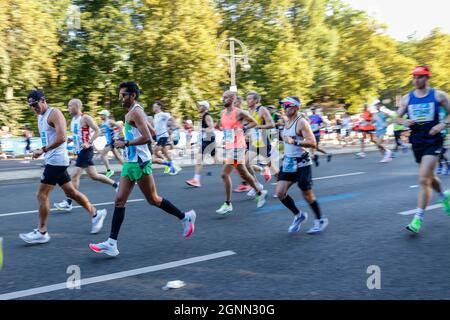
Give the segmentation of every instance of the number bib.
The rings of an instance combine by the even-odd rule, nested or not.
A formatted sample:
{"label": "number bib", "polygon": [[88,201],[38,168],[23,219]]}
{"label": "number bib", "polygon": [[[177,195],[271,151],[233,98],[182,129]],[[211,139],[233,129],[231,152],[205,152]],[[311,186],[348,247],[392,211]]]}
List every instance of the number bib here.
{"label": "number bib", "polygon": [[284,157],[283,162],[283,172],[290,173],[296,173],[298,168],[298,166],[297,159],[295,158],[288,157]]}
{"label": "number bib", "polygon": [[46,132],[42,132],[40,136],[41,138],[42,146],[44,146],[42,147],[47,146],[48,142],[47,139]]}
{"label": "number bib", "polygon": [[319,129],[319,125],[314,123],[315,124],[312,124],[310,125],[313,132],[317,132]]}
{"label": "number bib", "polygon": [[234,129],[224,129],[224,139],[226,143],[234,143],[235,139],[235,134]]}
{"label": "number bib", "polygon": [[417,122],[429,122],[434,120],[435,116],[435,105],[432,101],[431,103],[416,104],[410,105],[408,107],[408,113],[411,119],[416,121]]}

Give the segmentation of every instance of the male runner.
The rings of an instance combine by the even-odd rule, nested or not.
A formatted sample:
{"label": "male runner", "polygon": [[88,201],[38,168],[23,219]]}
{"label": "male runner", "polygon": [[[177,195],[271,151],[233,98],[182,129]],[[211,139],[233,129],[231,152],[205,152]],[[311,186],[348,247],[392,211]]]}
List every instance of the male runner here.
{"label": "male runner", "polygon": [[307,213],[301,211],[296,207],[295,202],[288,194],[289,188],[296,183],[302,191],[304,199],[306,200],[316,215],[316,219],[313,226],[308,232],[308,234],[316,234],[321,232],[328,226],[328,219],[323,218],[319,205],[314,195],[312,188],[312,163],[309,152],[305,148],[316,148],[316,142],[314,134],[307,120],[297,113],[301,106],[301,102],[293,97],[288,97],[280,102],[285,109],[288,120],[285,125],[283,133],[284,149],[284,156],[279,175],[276,189],[277,195],[280,200],[294,215],[294,221],[288,230],[290,233],[299,232],[301,228],[301,224],[307,220]]}
{"label": "male runner", "polygon": [[[235,92],[229,91],[225,91],[222,98],[224,105],[224,110],[222,113],[219,127],[223,129],[224,135],[224,165],[222,173],[222,178],[224,182],[226,197],[224,204],[216,211],[219,214],[224,215],[232,212],[233,208],[231,202],[232,181],[230,175],[234,168],[237,170],[243,180],[245,180],[251,187],[255,189],[257,194],[256,199],[258,208],[261,208],[266,203],[267,191],[260,188],[253,176],[249,174],[245,165],[245,152],[246,146],[244,132],[245,131],[257,125],[256,121],[246,112],[234,106],[234,101],[237,97]],[[247,125],[242,125],[245,120]]]}
{"label": "male runner", "polygon": [[120,130],[118,125],[114,120],[110,119],[110,112],[107,110],[103,110],[97,114],[99,114],[102,120],[101,128],[104,135],[106,139],[106,144],[100,154],[103,162],[107,170],[105,175],[109,178],[114,175],[114,171],[111,169],[107,155],[111,151],[117,160],[123,165],[123,159],[121,155],[118,150],[114,148],[114,139]]}
{"label": "male runner", "polygon": [[375,134],[376,136],[375,143],[381,153],[382,153],[383,157],[380,163],[387,163],[392,161],[392,152],[388,148],[383,145],[384,137],[387,133],[388,121],[390,115],[387,111],[385,106],[381,102],[377,102],[376,105],[377,111],[374,115]]}
{"label": "male runner", "polygon": [[215,140],[214,121],[212,117],[208,111],[210,106],[207,101],[201,101],[197,103],[199,113],[200,113],[202,121],[201,122],[201,127],[199,131],[199,140],[198,138],[199,149],[197,155],[197,161],[195,169],[195,174],[194,178],[186,181],[189,186],[197,187],[201,187],[201,172],[203,168],[203,163],[204,157],[208,154],[213,158],[215,163],[219,162],[216,155],[215,144]]}
{"label": "male runner", "polygon": [[39,206],[39,221],[38,228],[31,232],[19,235],[22,240],[31,244],[39,244],[46,243],[51,239],[47,229],[48,216],[50,211],[49,196],[57,183],[62,188],[67,197],[76,201],[89,213],[92,218],[91,234],[95,234],[100,231],[107,213],[106,209],[98,210],[93,206],[87,197],[75,188],[67,171],[69,164],[69,160],[66,139],[66,121],[61,111],[57,109],[49,107],[47,103],[44,94],[40,91],[34,90],[29,93],[27,98],[28,104],[38,116],[38,125],[43,147],[39,150],[33,151],[33,158],[37,158],[44,154],[45,162],[45,168],[41,180],[37,195]]}
{"label": "male runner", "polygon": [[320,152],[326,155],[327,155],[327,161],[330,162],[332,158],[332,155],[328,153],[324,150],[319,148],[321,137],[320,131],[323,126],[324,123],[322,118],[320,115],[316,114],[316,107],[311,108],[312,113],[309,117],[309,122],[317,142],[316,148],[311,150],[313,155],[313,160],[317,168],[319,165],[319,157],[316,153],[316,151]]}
{"label": "male runner", "polygon": [[[400,108],[397,110],[398,116],[397,121],[410,127],[411,131],[410,140],[416,161],[419,165],[419,177],[420,189],[418,197],[418,205],[416,213],[412,221],[406,228],[413,233],[418,234],[422,226],[426,208],[430,202],[433,190],[439,194],[445,211],[450,215],[450,191],[443,192],[441,183],[434,170],[442,152],[443,144],[443,138],[441,132],[450,125],[450,105],[448,97],[445,92],[431,88],[429,84],[429,80],[431,76],[431,72],[429,68],[425,66],[419,66],[412,71],[414,88],[416,89],[403,97]],[[440,107],[444,108],[447,114],[446,118],[441,122],[439,117]],[[404,114],[407,114],[408,120],[402,118]]]}
{"label": "male runner", "polygon": [[[118,184],[114,181],[104,175],[98,174],[93,161],[94,152],[93,147],[93,142],[99,136],[101,132],[92,117],[86,114],[82,113],[82,102],[78,99],[73,99],[69,101],[68,106],[69,112],[72,117],[71,126],[71,131],[73,134],[74,151],[77,155],[75,167],[76,167],[71,177],[75,188],[79,189],[80,180],[83,170],[85,170],[90,178],[95,181],[98,181],[111,186],[117,190]],[[54,205],[58,210],[65,211],[72,211],[72,199],[68,198],[59,203],[54,203]],[[94,130],[94,135],[90,138],[90,131]]]}
{"label": "male runner", "polygon": [[356,155],[357,157],[361,159],[366,157],[365,148],[365,141],[368,135],[369,137],[371,142],[376,143],[374,136],[375,127],[373,124],[373,118],[371,113],[367,104],[365,104],[364,107],[363,112],[360,117],[361,117],[361,120],[359,126],[358,124],[358,129],[361,133],[362,131],[361,148],[361,152]]}
{"label": "male runner", "polygon": [[119,232],[125,216],[125,208],[128,198],[136,183],[149,204],[155,206],[176,217],[181,221],[183,229],[183,235],[187,238],[191,236],[194,231],[194,227],[196,216],[194,209],[184,213],[167,200],[159,196],[156,189],[156,185],[152,173],[152,156],[147,145],[151,138],[147,117],[142,106],[138,103],[139,93],[139,88],[137,84],[133,82],[125,82],[120,85],[120,89],[119,98],[123,107],[128,111],[125,117],[125,141],[115,141],[115,148],[125,148],[125,161],[121,175],[119,190],[116,196],[115,203],[115,207],[110,236],[108,240],[104,242],[96,244],[90,244],[89,247],[95,252],[100,253],[104,253],[110,256],[116,256],[120,253],[117,248],[117,240]]}

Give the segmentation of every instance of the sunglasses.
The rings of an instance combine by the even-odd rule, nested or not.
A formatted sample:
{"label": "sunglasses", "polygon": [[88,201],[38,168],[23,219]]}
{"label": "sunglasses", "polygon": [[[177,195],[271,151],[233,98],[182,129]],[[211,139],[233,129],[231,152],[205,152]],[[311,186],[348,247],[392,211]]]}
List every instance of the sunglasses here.
{"label": "sunglasses", "polygon": [[131,93],[125,92],[127,93],[123,93],[119,94],[119,99],[122,99],[126,97],[127,96],[131,95]]}

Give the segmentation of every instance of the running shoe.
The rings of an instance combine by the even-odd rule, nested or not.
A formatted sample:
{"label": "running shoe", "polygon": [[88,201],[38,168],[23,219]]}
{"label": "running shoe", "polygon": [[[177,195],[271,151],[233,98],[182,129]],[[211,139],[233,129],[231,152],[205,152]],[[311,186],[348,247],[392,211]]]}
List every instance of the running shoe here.
{"label": "running shoe", "polygon": [[323,232],[327,227],[329,223],[329,222],[327,218],[323,218],[319,220],[318,219],[314,220],[314,225],[307,233],[311,235],[317,234]]}
{"label": "running shoe", "polygon": [[366,154],[363,152],[359,152],[361,153],[357,153],[356,156],[357,158],[362,159],[366,157]]}
{"label": "running shoe", "polygon": [[103,210],[97,210],[97,216],[94,218],[92,218],[92,223],[91,234],[96,234],[102,229],[104,222],[105,219],[107,215],[107,210],[105,209],[101,209]]}
{"label": "running shoe", "polygon": [[70,204],[66,201],[68,200],[63,200],[62,202],[58,203],[54,203],[54,207],[59,211],[65,211],[70,212],[72,209],[72,204]]}
{"label": "running shoe", "polygon": [[414,218],[410,224],[406,227],[406,229],[416,234],[418,234],[422,226],[422,219],[418,218],[419,217],[414,217]]}
{"label": "running shoe", "polygon": [[109,256],[115,257],[115,256],[119,255],[119,252],[117,248],[117,244],[113,244],[108,241],[106,241],[101,243],[95,244],[89,244],[89,248],[95,252],[98,253],[103,253]]}
{"label": "running shoe", "polygon": [[313,160],[314,163],[317,168],[320,164],[319,160],[319,156],[318,155],[314,155]]}
{"label": "running shoe", "polygon": [[331,162],[332,158],[332,154],[328,154],[327,157],[327,162]]}
{"label": "running shoe", "polygon": [[50,237],[48,232],[47,231],[44,235],[37,229],[35,229],[35,230],[29,233],[18,234],[20,238],[27,243],[32,244],[41,244],[46,243],[50,241]]}
{"label": "running shoe", "polygon": [[175,164],[174,163],[170,169],[169,174],[170,175],[177,175],[182,169],[181,167]]}
{"label": "running shoe", "polygon": [[114,175],[115,172],[112,170],[107,170],[105,176],[109,178]]}
{"label": "running shoe", "polygon": [[247,192],[251,190],[252,188],[252,187],[248,185],[244,185],[242,184],[238,186],[234,191],[234,192],[239,193]]}
{"label": "running shoe", "polygon": [[[251,188],[249,192],[248,191],[247,196],[252,198],[256,197],[257,193],[255,189]],[[260,190],[263,190],[264,186],[263,185],[258,183],[258,186]]]}
{"label": "running shoe", "polygon": [[183,236],[186,238],[190,237],[194,231],[195,227],[196,213],[194,210],[191,210],[185,213],[185,217],[182,221],[183,231]]}
{"label": "running shoe", "polygon": [[184,182],[190,186],[195,187],[199,188],[197,187],[201,187],[201,185],[200,181],[198,181],[198,180],[194,178],[186,181]]}
{"label": "running shoe", "polygon": [[264,167],[264,172],[263,170],[262,174],[266,182],[269,182],[272,178],[272,177],[269,167],[265,166],[267,167]]}
{"label": "running shoe", "polygon": [[257,208],[262,208],[265,204],[267,200],[268,191],[266,190],[262,190],[261,193],[262,194],[258,196],[258,195],[256,196]]}
{"label": "running shoe", "polygon": [[445,212],[449,215],[450,215],[450,191],[448,190],[444,192],[444,198],[442,200],[442,204]]}
{"label": "running shoe", "polygon": [[171,170],[171,166],[167,166],[166,164],[164,171],[164,174],[169,174],[169,173]]}
{"label": "running shoe", "polygon": [[308,217],[308,213],[304,212],[299,213],[301,214],[295,215],[293,222],[289,228],[288,231],[290,233],[296,233],[300,231],[301,229],[301,224],[306,221],[307,221]]}
{"label": "running shoe", "polygon": [[225,215],[232,212],[233,210],[232,204],[228,205],[226,202],[215,212],[221,215]]}

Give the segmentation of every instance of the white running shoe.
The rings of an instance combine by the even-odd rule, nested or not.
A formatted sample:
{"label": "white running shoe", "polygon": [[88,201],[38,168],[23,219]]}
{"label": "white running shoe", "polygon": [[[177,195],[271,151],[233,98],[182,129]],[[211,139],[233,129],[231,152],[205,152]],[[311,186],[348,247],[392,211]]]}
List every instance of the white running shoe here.
{"label": "white running shoe", "polygon": [[194,231],[195,227],[196,213],[194,210],[191,210],[185,213],[185,217],[182,221],[183,231],[183,236],[186,238],[190,237]]}
{"label": "white running shoe", "polygon": [[[247,196],[252,198],[256,197],[257,193],[255,189],[253,187],[247,194]],[[265,187],[263,185],[258,183],[259,190],[260,188],[261,190]]]}
{"label": "white running shoe", "polygon": [[47,231],[44,235],[37,229],[35,229],[35,230],[29,233],[18,234],[20,238],[27,243],[32,244],[41,244],[49,242],[50,238],[49,234]]}
{"label": "white running shoe", "polygon": [[72,209],[72,204],[68,205],[70,204],[66,201],[68,200],[63,200],[62,202],[58,203],[54,203],[54,207],[59,211],[65,211],[70,212]]}
{"label": "white running shoe", "polygon": [[379,162],[381,163],[388,163],[392,161],[392,153],[391,151],[387,151],[385,154],[384,158]]}
{"label": "white running shoe", "polygon": [[232,212],[233,210],[232,204],[228,205],[226,202],[215,212],[221,215],[225,215]]}
{"label": "white running shoe", "polygon": [[101,243],[95,244],[89,244],[89,248],[95,252],[98,253],[103,253],[109,256],[115,257],[115,256],[119,255],[119,252],[117,248],[117,244],[114,244],[110,243],[107,239],[107,241]]}
{"label": "white running shoe", "polygon": [[301,230],[301,226],[303,222],[307,221],[308,217],[308,215],[306,212],[302,212],[299,214],[294,216],[294,220],[288,230],[289,233],[296,233],[300,231]]}
{"label": "white running shoe", "polygon": [[327,227],[329,223],[328,219],[327,218],[323,218],[319,220],[316,219],[314,222],[314,225],[307,233],[311,235],[320,233],[324,231]]}
{"label": "white running shoe", "polygon": [[366,157],[366,154],[363,152],[359,152],[361,153],[357,153],[356,156],[357,158],[361,159]]}
{"label": "white running shoe", "polygon": [[260,208],[264,206],[267,200],[268,191],[266,190],[262,190],[260,196],[256,196],[257,206],[257,208]]}
{"label": "white running shoe", "polygon": [[92,218],[92,223],[91,234],[96,234],[102,229],[104,222],[105,219],[107,215],[107,210],[105,209],[101,210],[97,210],[97,216],[94,218]]}

